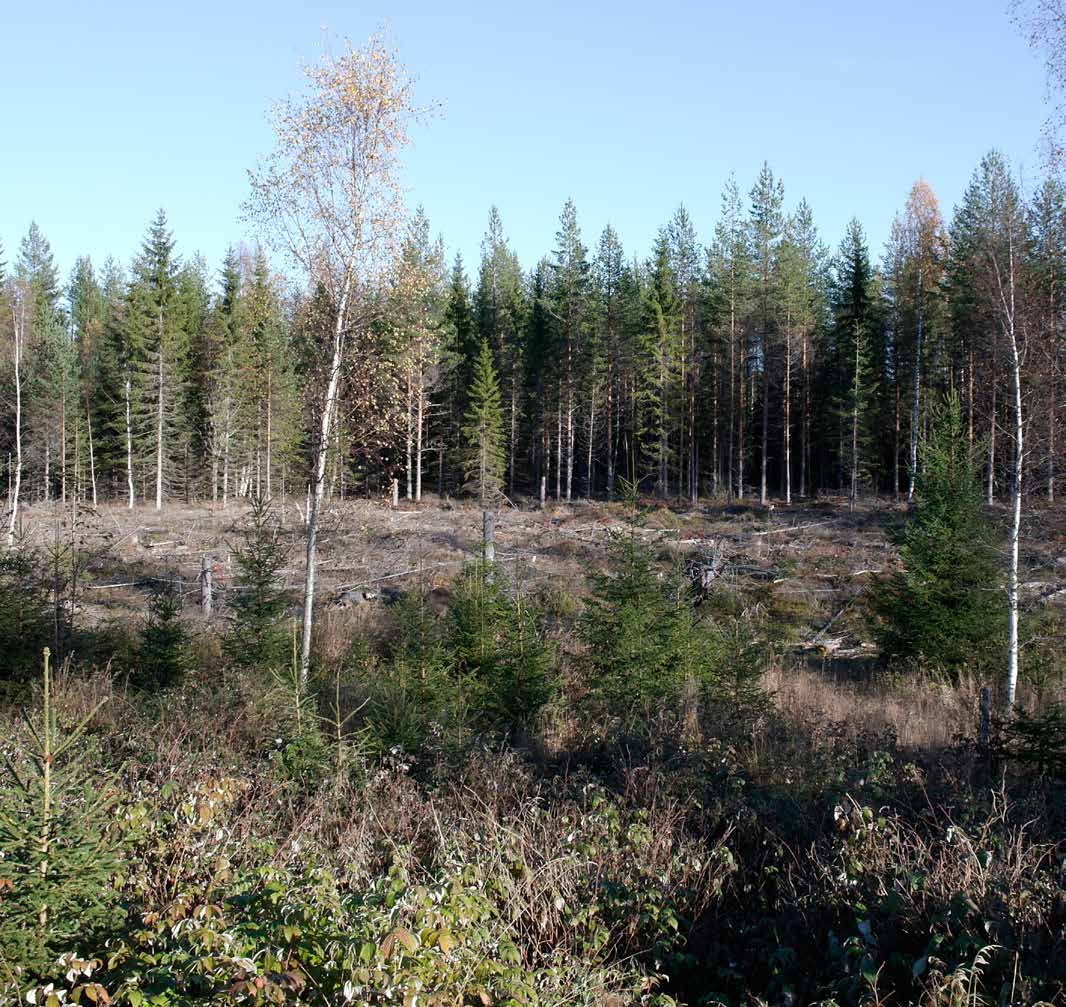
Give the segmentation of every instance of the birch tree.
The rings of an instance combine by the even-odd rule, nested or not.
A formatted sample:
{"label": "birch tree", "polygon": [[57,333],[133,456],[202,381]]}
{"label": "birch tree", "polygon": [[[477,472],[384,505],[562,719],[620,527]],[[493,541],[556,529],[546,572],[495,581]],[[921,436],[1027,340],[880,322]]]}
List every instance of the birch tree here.
{"label": "birch tree", "polygon": [[445,272],[443,243],[430,238],[429,221],[420,208],[410,223],[397,266],[390,304],[400,344],[401,372],[405,400],[406,494],[408,500],[421,501],[425,453],[433,392],[441,381],[445,338],[444,309]]}
{"label": "birch tree", "polygon": [[8,546],[14,546],[18,517],[23,467],[22,423],[23,419],[22,386],[23,376],[23,359],[27,328],[27,301],[25,285],[17,278],[13,281],[10,297],[12,320],[12,353],[14,380],[15,402],[14,418],[15,432],[14,440],[15,446],[14,474],[11,493],[8,533]]}
{"label": "birch tree", "polygon": [[399,152],[409,143],[408,127],[421,113],[414,103],[412,82],[382,38],[376,35],[361,49],[346,43],[341,53],[306,69],[306,91],[279,104],[272,117],[276,149],[250,176],[252,193],[246,212],[274,247],[287,254],[303,273],[310,287],[323,289],[332,311],[328,345],[322,347],[325,363],[309,391],[315,423],[310,443],[310,479],[299,674],[305,682],[309,674],[316,578],[317,538],[325,488],[327,459],[333,437],[348,344],[375,308],[370,293],[378,286],[391,258],[402,210]]}
{"label": "birch tree", "polygon": [[919,180],[912,188],[899,225],[894,231],[899,247],[895,293],[904,323],[912,327],[914,332],[909,443],[909,463],[908,502],[914,499],[918,460],[918,449],[927,330],[933,303],[943,283],[946,245],[946,237],[936,198],[932,188],[923,180]]}
{"label": "birch tree", "polygon": [[1023,393],[1023,368],[1025,356],[1024,283],[1023,267],[1027,253],[1028,233],[1025,210],[1018,187],[1001,155],[993,151],[983,159],[975,179],[981,202],[981,216],[977,236],[978,275],[982,291],[993,313],[999,342],[1003,348],[1010,380],[1014,449],[1011,470],[1011,501],[1008,540],[1008,662],[1004,692],[1006,707],[1013,706],[1016,695],[1019,661],[1019,564],[1025,448],[1025,397]]}

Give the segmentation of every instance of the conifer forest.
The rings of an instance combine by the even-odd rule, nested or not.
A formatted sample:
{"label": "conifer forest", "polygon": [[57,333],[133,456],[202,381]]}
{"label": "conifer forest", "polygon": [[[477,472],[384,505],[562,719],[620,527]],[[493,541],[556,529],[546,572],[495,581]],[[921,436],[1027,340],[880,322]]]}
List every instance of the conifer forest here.
{"label": "conifer forest", "polygon": [[270,111],[272,147],[249,166],[246,199],[222,261],[206,260],[161,207],[113,256],[61,264],[42,226],[15,235],[0,218],[0,882],[0,1004],[600,1007],[959,1007],[1066,1004],[1066,191],[1059,143],[1066,70],[1066,14],[1058,0],[1033,0],[1002,16],[1046,65],[1050,112],[1036,174],[993,147],[978,160],[959,201],[944,206],[932,177],[902,188],[884,247],[867,237],[887,223],[854,218],[836,234],[770,161],[733,166],[712,220],[691,216],[680,192],[649,247],[608,225],[593,232],[564,192],[537,259],[514,251],[505,204],[465,207],[485,222],[479,260],[463,260],[404,181],[413,136],[448,128],[386,34],[340,46],[305,67],[301,88]]}

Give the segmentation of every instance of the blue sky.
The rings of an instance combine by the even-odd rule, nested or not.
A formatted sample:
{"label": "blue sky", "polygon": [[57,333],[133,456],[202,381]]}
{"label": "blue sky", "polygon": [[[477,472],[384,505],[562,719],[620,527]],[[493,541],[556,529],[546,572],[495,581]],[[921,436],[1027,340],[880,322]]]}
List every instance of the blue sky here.
{"label": "blue sky", "polygon": [[424,204],[434,229],[474,267],[490,204],[498,205],[511,242],[527,266],[552,247],[561,204],[572,196],[589,246],[608,220],[619,230],[628,253],[646,254],[656,231],[683,201],[704,240],[711,238],[723,183],[732,170],[746,192],[765,158],[784,181],[789,205],[806,195],[824,238],[835,248],[851,215],[860,217],[879,256],[893,215],[919,175],[930,180],[948,217],[980,156],[992,146],[1003,150],[1030,182],[1039,174],[1038,134],[1046,114],[1042,67],[1004,13],[1007,0],[904,0],[891,4],[765,2],[761,4],[650,2],[433,3],[231,2],[169,4],[61,2],[5,5],[0,85],[4,106],[0,164],[0,236],[10,263],[31,218],[40,223],[65,274],[78,254],[129,260],[157,207],[166,208],[182,255],[201,250],[214,269],[228,244],[252,237],[237,219],[247,188],[246,170],[270,147],[267,107],[299,85],[299,68],[331,38],[362,40],[384,20],[425,101],[443,102],[443,115],[419,130],[408,158],[409,201]]}

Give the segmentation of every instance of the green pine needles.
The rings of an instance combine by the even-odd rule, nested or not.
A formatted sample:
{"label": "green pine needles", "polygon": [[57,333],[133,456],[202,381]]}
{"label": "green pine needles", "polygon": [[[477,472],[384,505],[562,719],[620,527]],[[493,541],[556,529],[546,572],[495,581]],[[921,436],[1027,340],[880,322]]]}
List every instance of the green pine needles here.
{"label": "green pine needles", "polygon": [[480,505],[484,508],[495,507],[502,492],[505,467],[504,434],[504,421],[500,388],[489,343],[483,339],[478,357],[475,362],[470,398],[463,428],[463,433],[467,448],[464,465],[467,488],[477,494]]}
{"label": "green pine needles", "polygon": [[97,946],[96,937],[116,921],[118,893],[113,882],[120,863],[120,844],[111,827],[113,802],[110,791],[99,786],[88,768],[93,749],[84,743],[84,731],[104,700],[68,732],[59,726],[54,698],[49,649],[45,648],[40,716],[23,715],[23,738],[4,743],[4,773],[0,775],[0,988],[6,988],[13,979],[42,975],[60,953]]}
{"label": "green pine needles", "polygon": [[931,434],[920,450],[921,465],[916,482],[917,507],[901,538],[902,568],[875,592],[874,608],[881,620],[881,646],[886,657],[910,660],[954,677],[964,668],[977,669],[1001,663],[1006,642],[1005,607],[1002,598],[1002,575],[994,551],[993,527],[984,506],[979,474],[964,433],[959,397],[951,395],[939,409]]}

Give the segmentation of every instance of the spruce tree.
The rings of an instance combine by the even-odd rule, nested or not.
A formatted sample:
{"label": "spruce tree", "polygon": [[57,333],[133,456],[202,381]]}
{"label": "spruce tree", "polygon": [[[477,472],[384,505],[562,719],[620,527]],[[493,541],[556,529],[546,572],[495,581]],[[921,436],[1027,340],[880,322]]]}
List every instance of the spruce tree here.
{"label": "spruce tree", "polygon": [[993,527],[984,509],[980,476],[964,434],[960,398],[952,393],[938,411],[931,434],[920,447],[920,462],[916,488],[917,506],[901,537],[901,568],[874,593],[874,608],[880,619],[881,648],[886,657],[916,660],[935,670],[955,676],[963,669],[1000,663],[1005,647],[1005,611],[1001,599],[1002,577],[994,551]]}
{"label": "spruce tree", "polygon": [[230,603],[231,615],[230,631],[226,641],[226,653],[236,665],[271,670],[279,668],[290,658],[290,640],[285,622],[290,593],[283,586],[282,570],[289,559],[290,550],[284,539],[278,518],[269,501],[253,492],[250,503],[250,509],[239,530],[239,541],[231,548],[236,571],[236,590]]}
{"label": "spruce tree", "polygon": [[93,767],[94,746],[86,740],[85,729],[102,702],[69,730],[60,726],[53,690],[49,651],[45,649],[40,713],[24,714],[24,729],[4,742],[11,752],[0,775],[0,871],[5,889],[0,916],[0,988],[8,989],[13,981],[25,988],[27,978],[42,978],[60,953],[97,948],[97,941],[123,919],[123,912],[115,904],[120,894],[114,879],[120,865],[121,849],[113,824],[114,792],[101,786]]}
{"label": "spruce tree", "polygon": [[761,374],[761,399],[760,504],[768,503],[768,470],[771,376],[778,335],[775,324],[777,304],[780,295],[776,272],[776,260],[784,226],[782,211],[783,189],[781,181],[776,178],[766,162],[751,193],[750,235],[754,285],[754,326],[758,334],[759,358]]}
{"label": "spruce tree", "polygon": [[651,548],[638,534],[643,515],[638,506],[636,484],[623,481],[629,520],[626,528],[613,534],[608,545],[610,563],[607,571],[590,573],[591,593],[579,623],[579,635],[586,648],[582,666],[589,700],[600,712],[619,718],[626,729],[645,730],[658,714],[676,705],[684,690],[693,684],[704,694],[717,682],[719,645],[711,626],[699,619],[690,586],[677,565],[664,577],[657,568]]}
{"label": "spruce tree", "polygon": [[649,264],[644,304],[644,323],[636,371],[638,386],[636,401],[639,412],[638,436],[644,460],[655,474],[655,487],[657,494],[664,497],[669,494],[671,462],[673,458],[671,435],[673,428],[674,384],[678,357],[677,334],[680,308],[674,276],[671,268],[669,243],[665,231],[659,231],[652,260]]}
{"label": "spruce tree", "polygon": [[487,509],[495,507],[502,491],[505,460],[503,442],[503,415],[499,385],[490,347],[484,339],[475,364],[470,395],[470,403],[466,414],[463,432],[467,448],[464,468],[468,489],[476,492],[481,507]]}

